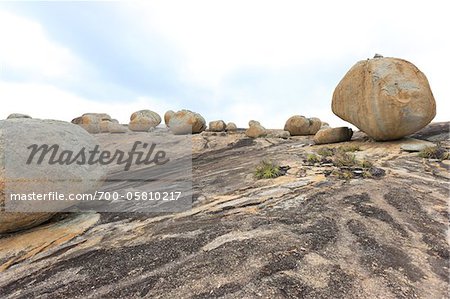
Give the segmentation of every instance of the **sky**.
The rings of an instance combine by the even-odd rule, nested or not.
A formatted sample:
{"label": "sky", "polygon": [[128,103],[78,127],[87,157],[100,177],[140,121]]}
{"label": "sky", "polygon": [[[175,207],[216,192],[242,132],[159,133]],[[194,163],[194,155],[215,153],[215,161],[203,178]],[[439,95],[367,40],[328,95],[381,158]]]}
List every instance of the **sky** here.
{"label": "sky", "polygon": [[168,110],[188,109],[201,113],[207,121],[222,119],[226,122],[233,121],[240,127],[246,127],[249,120],[254,119],[269,128],[283,128],[285,121],[292,115],[318,117],[334,126],[349,125],[331,112],[331,100],[334,89],[345,74],[357,61],[373,57],[375,53],[405,59],[415,64],[427,76],[437,103],[436,121],[450,121],[450,91],[448,81],[450,42],[446,28],[450,27],[445,1],[383,1],[325,1],[201,0],[178,1],[165,0],[161,1],[85,2],[0,2],[0,100],[2,104],[0,119],[6,118],[11,113],[24,113],[36,118],[69,120],[88,112],[108,113],[123,123],[127,123],[132,112],[143,109],[150,109],[162,115]]}

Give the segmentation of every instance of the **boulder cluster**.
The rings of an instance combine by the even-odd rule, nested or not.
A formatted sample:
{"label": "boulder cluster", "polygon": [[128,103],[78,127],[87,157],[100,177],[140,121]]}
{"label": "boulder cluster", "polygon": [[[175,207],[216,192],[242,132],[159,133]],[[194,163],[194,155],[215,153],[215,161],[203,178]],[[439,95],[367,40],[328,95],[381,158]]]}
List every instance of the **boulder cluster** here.
{"label": "boulder cluster", "polygon": [[88,132],[92,134],[103,133],[125,133],[128,131],[127,128],[120,124],[119,124],[117,120],[111,118],[111,116],[105,113],[86,113],[81,116],[73,119],[71,122],[80,126]]}

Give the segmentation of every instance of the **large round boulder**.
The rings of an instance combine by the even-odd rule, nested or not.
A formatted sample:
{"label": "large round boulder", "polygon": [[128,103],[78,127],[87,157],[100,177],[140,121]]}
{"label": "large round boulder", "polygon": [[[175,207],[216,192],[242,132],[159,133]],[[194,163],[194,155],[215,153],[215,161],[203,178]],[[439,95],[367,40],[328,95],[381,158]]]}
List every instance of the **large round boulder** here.
{"label": "large round boulder", "polygon": [[335,114],[344,120],[350,122],[375,140],[391,140],[398,139],[415,132],[426,126],[434,117],[436,113],[436,104],[426,76],[415,66],[411,63],[402,59],[392,58],[376,58],[358,62],[350,69],[337,86],[334,92],[332,102],[332,109]]}
{"label": "large round boulder", "polygon": [[161,118],[158,113],[155,112],[150,110],[141,110],[133,113],[130,118],[129,129],[133,131],[142,131],[147,132],[161,123]]}
{"label": "large round boulder", "polygon": [[352,129],[351,129],[347,127],[339,127],[335,128],[324,128],[318,131],[315,135],[313,139],[316,144],[325,144],[332,143],[343,142],[351,140],[353,133]]}
{"label": "large round boulder", "polygon": [[307,118],[303,116],[298,115],[294,115],[287,120],[284,127],[284,130],[289,132],[291,136],[312,135],[316,134],[321,127],[321,123],[320,119],[316,118]]}
{"label": "large round boulder", "polygon": [[[95,149],[96,141],[91,135],[77,125],[65,122],[53,120],[23,119],[0,120],[0,233],[7,233],[32,227],[46,221],[56,213],[73,205],[78,202],[68,200],[48,200],[38,200],[38,196],[50,196],[50,193],[57,194],[62,194],[67,198],[69,194],[86,194],[98,189],[102,183],[105,175],[105,169],[100,164],[79,163],[66,163],[69,159],[69,151],[73,153],[72,160],[83,148],[86,154]],[[40,146],[48,145],[48,153],[43,154],[46,149],[39,150]],[[18,200],[15,196],[19,196],[22,200]],[[34,200],[31,196],[34,191]],[[28,200],[23,200],[25,195]]]}
{"label": "large round boulder", "polygon": [[178,135],[190,134],[199,133],[206,129],[206,122],[204,118],[199,114],[195,112],[188,110],[180,110],[173,115],[170,119],[169,123],[169,127],[173,134]]}

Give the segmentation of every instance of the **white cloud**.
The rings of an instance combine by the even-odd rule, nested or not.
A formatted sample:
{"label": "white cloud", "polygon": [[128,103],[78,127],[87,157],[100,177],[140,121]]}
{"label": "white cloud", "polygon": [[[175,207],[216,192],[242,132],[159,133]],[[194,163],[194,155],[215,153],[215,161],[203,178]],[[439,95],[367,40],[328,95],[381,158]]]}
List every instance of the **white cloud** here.
{"label": "white cloud", "polygon": [[2,42],[0,49],[0,64],[3,74],[9,75],[7,72],[20,73],[20,75],[35,79],[57,78],[61,80],[75,76],[80,62],[71,52],[69,49],[51,41],[46,35],[43,29],[39,23],[35,22],[8,12],[0,10],[0,38]]}
{"label": "white cloud", "polygon": [[[356,61],[370,57],[377,52],[387,56],[404,58],[414,63],[427,74],[437,101],[438,113],[436,120],[449,120],[450,102],[450,93],[446,87],[448,65],[444,63],[450,50],[450,43],[444,28],[450,27],[450,22],[446,14],[446,2],[401,1],[379,0],[375,2],[357,1],[298,1],[292,0],[268,1],[254,0],[242,1],[238,0],[220,1],[200,0],[182,1],[161,0],[142,3],[127,11],[135,18],[140,15],[151,30],[159,33],[178,47],[185,56],[183,71],[184,78],[192,83],[208,86],[215,91],[215,99],[220,98],[222,81],[230,74],[239,69],[256,66],[275,71],[296,67],[313,67],[314,63],[337,65],[344,61],[348,61],[349,65],[336,74],[336,83]],[[329,110],[317,112],[333,123],[340,123]],[[272,106],[263,99],[247,98],[248,101],[255,100],[261,105]],[[315,101],[331,101],[331,93],[325,97],[311,99]],[[265,118],[270,119],[269,114],[264,113]],[[237,115],[229,113],[226,117]]]}
{"label": "white cloud", "polygon": [[[277,68],[288,67],[313,62],[331,61],[345,57],[353,56],[363,59],[377,50],[381,51],[386,50],[399,53],[421,51],[424,47],[428,51],[431,45],[424,45],[423,41],[444,41],[441,26],[446,18],[440,8],[417,1],[387,1],[379,0],[371,5],[360,1],[266,1],[254,0],[242,1],[238,0],[220,1],[201,0],[181,1],[164,0],[141,3],[135,8],[143,13],[147,23],[183,50],[187,61],[187,73],[194,79],[204,82],[217,83],[223,76],[237,68],[254,65]],[[138,14],[136,10],[131,10],[134,17]],[[389,47],[391,43],[395,44],[395,48]]]}
{"label": "white cloud", "polygon": [[[310,117],[317,116],[333,125],[346,124],[331,113],[330,103],[334,86],[351,66],[358,60],[367,58],[378,52],[384,55],[404,58],[414,63],[427,75],[437,102],[438,114],[435,121],[449,120],[450,92],[447,87],[448,54],[450,50],[450,40],[444,30],[450,26],[443,3],[426,3],[422,1],[397,1],[379,0],[370,5],[360,1],[274,1],[238,0],[220,1],[201,0],[179,1],[164,0],[147,2],[119,3],[120,13],[128,15],[122,19],[125,32],[132,32],[134,28],[147,28],[150,37],[155,33],[175,47],[177,53],[181,53],[179,68],[186,86],[207,91],[196,100],[196,105],[207,120],[222,119],[235,122],[240,126],[246,126],[249,119],[261,120],[264,126],[282,128],[286,119],[291,115],[300,114]],[[134,110],[150,109],[162,114],[169,109],[190,108],[194,103],[181,99],[176,104],[145,95],[119,100],[115,98],[108,102],[76,95],[79,90],[70,90],[59,82],[67,80],[81,82],[93,70],[70,49],[49,38],[44,29],[38,22],[0,10],[0,72],[18,73],[29,80],[15,83],[3,80],[0,73],[0,99],[9,104],[1,109],[2,118],[13,112],[27,113],[35,117],[69,120],[85,112],[105,112],[125,123]],[[227,81],[241,70],[255,69],[274,74],[281,74],[294,68],[307,75],[316,65],[327,66],[335,72],[335,77],[321,78],[319,72],[313,72],[322,82],[300,89],[296,86],[310,84],[299,78],[297,84],[291,75],[289,82],[276,81],[242,82],[235,87]],[[154,59],[152,49],[141,49],[138,60]],[[256,92],[259,87],[255,84],[264,84],[261,89],[271,93]],[[196,95],[186,95],[192,99]],[[91,82],[92,86],[99,82]]]}

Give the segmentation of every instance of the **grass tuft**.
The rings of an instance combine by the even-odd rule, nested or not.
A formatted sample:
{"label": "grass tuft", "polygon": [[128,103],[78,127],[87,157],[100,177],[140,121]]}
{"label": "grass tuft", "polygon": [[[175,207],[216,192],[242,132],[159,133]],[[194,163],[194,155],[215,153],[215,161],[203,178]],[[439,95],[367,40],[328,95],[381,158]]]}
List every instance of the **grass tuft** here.
{"label": "grass tuft", "polygon": [[281,175],[282,175],[282,173],[279,165],[272,161],[264,160],[256,167],[254,175],[256,179],[266,179],[275,178]]}
{"label": "grass tuft", "polygon": [[307,162],[312,163],[310,164],[318,163],[322,160],[321,159],[318,155],[310,153],[311,154],[308,154],[306,158]]}
{"label": "grass tuft", "polygon": [[347,146],[342,146],[338,148],[339,151],[347,153],[348,152],[352,152],[361,151],[360,146],[356,145],[345,145]]}
{"label": "grass tuft", "polygon": [[325,147],[323,147],[317,150],[317,154],[318,154],[323,157],[330,157],[334,155],[334,150],[331,148]]}
{"label": "grass tuft", "polygon": [[333,161],[335,166],[340,167],[353,167],[358,165],[358,161],[356,159],[355,155],[344,152],[340,152],[336,154]]}
{"label": "grass tuft", "polygon": [[444,160],[449,160],[450,158],[450,153],[443,147],[438,143],[435,147],[428,147],[419,152],[418,156],[423,158],[432,159],[437,159],[441,161]]}

